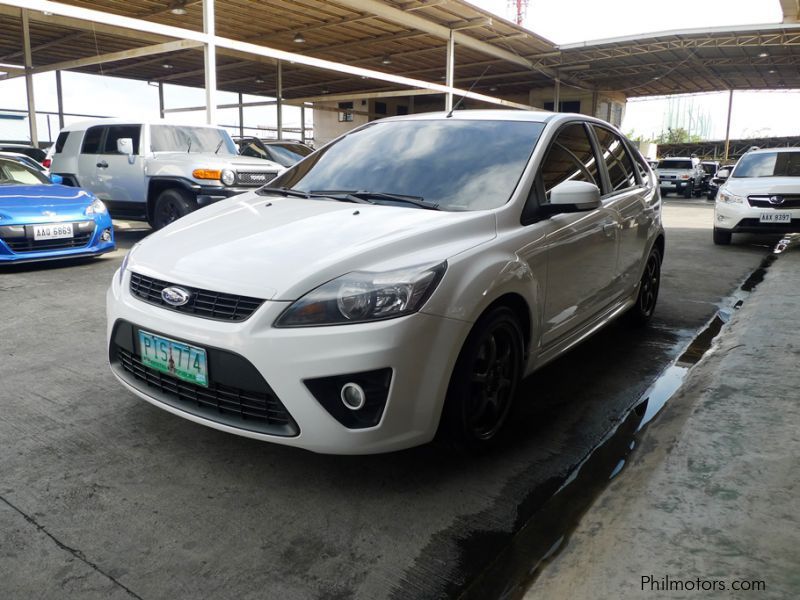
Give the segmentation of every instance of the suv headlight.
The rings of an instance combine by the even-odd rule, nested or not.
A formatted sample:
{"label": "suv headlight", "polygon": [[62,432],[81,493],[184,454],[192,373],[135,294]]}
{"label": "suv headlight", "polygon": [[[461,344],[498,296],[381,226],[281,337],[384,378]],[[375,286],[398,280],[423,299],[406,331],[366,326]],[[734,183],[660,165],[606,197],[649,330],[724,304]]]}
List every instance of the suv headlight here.
{"label": "suv headlight", "polygon": [[100,199],[95,198],[90,205],[86,208],[85,213],[88,216],[99,214],[103,214],[107,212],[107,209],[104,203]]}
{"label": "suv headlight", "polygon": [[301,327],[369,322],[399,317],[416,312],[432,294],[445,272],[448,263],[442,262],[379,273],[371,272],[352,272],[324,284],[292,303],[275,322],[274,327]]}
{"label": "suv headlight", "polygon": [[745,204],[745,198],[731,193],[727,191],[723,190],[718,193],[717,200],[720,202],[727,204]]}
{"label": "suv headlight", "polygon": [[221,177],[220,178],[223,184],[230,186],[234,184],[236,178],[235,173],[231,170],[227,169],[223,169],[221,173]]}

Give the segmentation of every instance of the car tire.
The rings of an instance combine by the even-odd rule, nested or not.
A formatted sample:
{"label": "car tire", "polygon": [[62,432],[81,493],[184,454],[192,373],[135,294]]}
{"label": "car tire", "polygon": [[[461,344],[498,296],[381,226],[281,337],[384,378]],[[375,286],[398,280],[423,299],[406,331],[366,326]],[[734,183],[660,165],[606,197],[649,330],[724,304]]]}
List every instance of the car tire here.
{"label": "car tire", "polygon": [[709,191],[706,195],[707,200],[714,200],[716,195],[714,192]]}
{"label": "car tire", "polygon": [[661,264],[662,260],[661,253],[658,248],[653,248],[648,257],[639,285],[636,301],[626,315],[630,324],[637,326],[642,326],[647,324],[651,319],[655,309],[657,302],[660,285]]}
{"label": "car tire", "polygon": [[684,198],[688,199],[692,197],[693,191],[693,187],[694,189],[693,183],[689,183],[684,187],[683,194]]}
{"label": "car tire", "polygon": [[713,230],[713,241],[715,245],[730,245],[732,240],[732,232],[715,228]]}
{"label": "car tire", "polygon": [[451,376],[439,430],[440,436],[456,450],[477,453],[485,451],[494,446],[510,412],[523,369],[524,346],[523,335],[518,319],[512,310],[504,305],[491,310],[478,320],[464,343]]}
{"label": "car tire", "polygon": [[176,188],[168,188],[160,193],[155,202],[150,223],[151,227],[156,230],[163,228],[178,219],[188,214],[197,208],[196,200],[186,191]]}

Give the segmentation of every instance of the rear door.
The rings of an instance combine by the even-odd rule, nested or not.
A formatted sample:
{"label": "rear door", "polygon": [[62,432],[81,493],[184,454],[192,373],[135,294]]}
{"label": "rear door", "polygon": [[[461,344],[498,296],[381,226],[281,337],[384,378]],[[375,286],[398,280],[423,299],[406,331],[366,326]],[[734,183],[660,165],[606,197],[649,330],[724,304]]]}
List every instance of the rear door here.
{"label": "rear door", "polygon": [[[141,124],[106,125],[105,131],[99,151],[96,157],[97,179],[97,188],[96,195],[103,200],[112,204],[117,203],[126,203],[121,208],[131,208],[135,204],[141,204],[146,202],[146,190],[143,161],[140,150],[142,128]],[[133,156],[121,155],[117,150],[117,140],[130,137],[133,141]]]}

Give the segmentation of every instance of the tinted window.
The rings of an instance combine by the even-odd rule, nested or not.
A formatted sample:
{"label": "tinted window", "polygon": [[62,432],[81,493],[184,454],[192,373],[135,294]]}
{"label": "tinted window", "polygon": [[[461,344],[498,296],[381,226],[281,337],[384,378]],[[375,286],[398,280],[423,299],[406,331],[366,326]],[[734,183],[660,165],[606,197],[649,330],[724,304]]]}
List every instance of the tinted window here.
{"label": "tinted window", "polygon": [[64,131],[59,134],[56,141],[55,146],[55,153],[62,153],[63,149],[69,135],[69,132]]}
{"label": "tinted window", "polygon": [[518,182],[544,126],[534,122],[453,119],[411,120],[377,122],[351,133],[311,155],[270,184],[274,187],[284,186],[305,191],[341,190],[381,192],[422,197],[425,201],[438,204],[443,210],[474,210],[498,207],[508,201]]}
{"label": "tinted window", "polygon": [[661,159],[658,164],[658,169],[693,169],[692,160],[673,159]]}
{"label": "tinted window", "polygon": [[610,130],[595,125],[594,129],[597,136],[601,151],[607,167],[612,193],[633,187],[637,185],[633,160],[620,136]]}
{"label": "tinted window", "polygon": [[271,159],[283,166],[289,167],[295,164],[313,151],[309,148],[300,144],[267,144],[267,148],[271,155]]}
{"label": "tinted window", "polygon": [[16,161],[0,159],[0,186],[5,185],[36,185],[46,183],[50,183],[48,179],[33,169],[26,166]]}
{"label": "tinted window", "polygon": [[83,142],[81,152],[83,154],[95,154],[99,153],[101,139],[105,128],[101,126],[95,126],[97,127],[92,127],[87,130]]}
{"label": "tinted window", "polygon": [[115,125],[108,127],[102,153],[105,154],[119,154],[117,150],[117,140],[125,138],[131,138],[133,142],[133,154],[139,154],[139,144],[141,133],[141,125]]}
{"label": "tinted window", "polygon": [[733,178],[754,177],[771,177],[776,176],[800,177],[800,152],[766,152],[746,154],[741,158],[733,173]]}
{"label": "tinted window", "polygon": [[573,124],[566,127],[559,132],[544,161],[541,172],[546,196],[549,200],[551,189],[564,181],[585,181],[600,186],[597,166],[593,149],[584,124]]}

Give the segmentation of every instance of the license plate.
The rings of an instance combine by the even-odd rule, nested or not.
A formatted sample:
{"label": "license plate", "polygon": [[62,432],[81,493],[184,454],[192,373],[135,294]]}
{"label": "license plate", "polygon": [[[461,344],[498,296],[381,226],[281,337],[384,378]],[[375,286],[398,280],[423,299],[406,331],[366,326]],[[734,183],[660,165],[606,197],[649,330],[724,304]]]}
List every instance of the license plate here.
{"label": "license plate", "polygon": [[166,338],[147,332],[139,330],[139,338],[142,363],[146,366],[187,382],[208,387],[208,372],[206,351],[204,349]]}
{"label": "license plate", "polygon": [[55,224],[51,224],[33,225],[33,234],[34,240],[49,240],[70,238],[74,237],[73,227],[72,223],[59,223]]}
{"label": "license plate", "polygon": [[791,213],[787,212],[762,212],[759,219],[760,223],[791,223]]}

